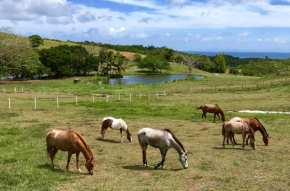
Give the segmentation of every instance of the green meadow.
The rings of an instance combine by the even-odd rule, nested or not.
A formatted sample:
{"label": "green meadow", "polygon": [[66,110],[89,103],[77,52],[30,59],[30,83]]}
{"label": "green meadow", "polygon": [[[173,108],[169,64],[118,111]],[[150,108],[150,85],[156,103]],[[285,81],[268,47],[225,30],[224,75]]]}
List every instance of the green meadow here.
{"label": "green meadow", "polygon": [[[81,77],[81,83],[75,85],[72,78],[49,80],[21,81],[0,84],[0,190],[290,190],[290,154],[289,150],[290,140],[290,124],[289,115],[275,114],[255,114],[239,113],[240,110],[289,111],[290,78],[284,77],[248,77],[225,74],[212,74],[197,70],[193,70],[194,74],[206,76],[197,80],[192,79],[149,85],[136,84],[132,85],[101,85],[94,83],[99,77],[93,76]],[[236,139],[239,144],[236,149],[229,145],[222,147],[222,122],[218,120],[213,124],[213,114],[207,114],[207,120],[200,119],[202,112],[194,108],[206,103],[219,105],[224,111],[227,119],[237,116],[242,117],[258,117],[270,135],[269,146],[264,146],[260,132],[255,132],[257,147],[255,151],[249,146],[241,150],[242,135],[237,135]],[[50,159],[46,153],[46,133],[51,129],[76,130],[83,136],[91,147],[97,162],[93,176],[89,175],[84,165],[86,159],[80,154],[81,174],[76,169],[75,154],[72,158],[69,171],[65,170],[67,153],[60,151],[56,154],[55,161],[56,168],[52,169]],[[188,158],[189,168],[183,171],[178,155],[174,149],[169,150],[166,159],[164,169],[153,170],[155,165],[162,160],[159,150],[148,146],[147,154],[148,168],[142,166],[142,154],[137,137],[138,130],[144,127],[150,127],[158,129],[170,128],[188,151]],[[108,129],[106,133],[106,139],[102,141],[100,133],[102,118],[109,116],[125,119],[134,141],[130,143],[124,138],[124,142],[120,143],[119,131]],[[187,68],[173,64],[172,68],[178,68],[178,73],[187,73]],[[137,69],[130,69],[127,74],[138,73]],[[59,100],[59,109],[56,104],[57,96]],[[8,104],[9,97],[11,101],[11,110]],[[35,110],[35,97],[37,101],[37,107]],[[76,104],[76,94],[78,100]]]}

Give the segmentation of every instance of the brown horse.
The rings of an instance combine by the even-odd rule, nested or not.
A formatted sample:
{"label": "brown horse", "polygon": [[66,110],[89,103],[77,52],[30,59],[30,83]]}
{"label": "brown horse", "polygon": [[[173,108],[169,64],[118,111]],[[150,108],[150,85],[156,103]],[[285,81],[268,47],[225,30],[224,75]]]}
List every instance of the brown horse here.
{"label": "brown horse", "polygon": [[[253,132],[260,131],[260,133],[261,133],[263,137],[263,141],[266,146],[268,146],[269,142],[269,135],[266,130],[265,128],[260,121],[256,118],[243,118],[235,117],[229,120],[233,121],[237,121],[236,122],[240,121],[248,123],[252,128],[255,131]],[[248,144],[249,136],[248,137],[246,140],[246,144]],[[233,139],[236,145],[236,142],[233,136]],[[228,144],[228,139],[227,142]]]}
{"label": "brown horse", "polygon": [[79,168],[78,161],[79,163],[79,153],[81,152],[84,156],[86,160],[86,161],[85,165],[90,174],[93,175],[95,159],[94,157],[91,149],[82,136],[77,132],[72,130],[68,131],[56,130],[52,130],[47,133],[46,141],[47,143],[47,152],[50,156],[52,164],[52,167],[54,167],[54,162],[53,162],[55,155],[56,154],[58,150],[67,151],[68,151],[68,156],[66,169],[68,170],[71,157],[72,154],[76,153],[76,161],[77,169],[81,172]]}
{"label": "brown horse", "polygon": [[223,143],[223,147],[225,147],[225,139],[229,137],[234,147],[235,147],[235,144],[232,139],[233,134],[242,134],[243,139],[243,143],[242,148],[245,148],[245,142],[246,134],[249,134],[250,136],[250,143],[251,147],[255,150],[256,146],[255,140],[254,133],[253,129],[247,123],[243,122],[240,122],[228,121],[223,124],[222,133],[223,137],[224,135]]}
{"label": "brown horse", "polygon": [[215,123],[216,114],[218,117],[220,121],[220,117],[219,114],[221,114],[222,120],[224,123],[225,121],[225,116],[221,108],[216,104],[214,105],[206,104],[199,107],[196,107],[197,110],[202,109],[203,112],[202,117],[203,119],[203,116],[206,120],[206,114],[207,112],[212,113],[214,113],[214,121]]}

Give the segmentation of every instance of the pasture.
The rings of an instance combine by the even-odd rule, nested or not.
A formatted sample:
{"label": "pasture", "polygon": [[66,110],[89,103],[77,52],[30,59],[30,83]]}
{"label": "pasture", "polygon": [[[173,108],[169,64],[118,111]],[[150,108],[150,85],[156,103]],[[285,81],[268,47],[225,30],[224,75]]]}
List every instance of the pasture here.
{"label": "pasture", "polygon": [[[30,87],[30,91],[19,93],[7,92],[6,94],[0,93],[0,190],[155,190],[290,190],[290,154],[289,150],[290,138],[290,120],[288,115],[268,114],[248,114],[236,112],[243,109],[274,111],[289,111],[289,93],[290,89],[287,78],[266,78],[242,77],[227,75],[215,75],[202,73],[208,77],[198,80],[182,81],[152,85],[109,86],[105,85],[88,85],[84,82],[91,77],[82,78],[82,84],[73,84],[72,79],[52,80],[1,85],[0,88]],[[206,103],[214,104],[218,103],[225,113],[226,119],[236,116],[245,117],[258,117],[270,135],[269,146],[265,146],[260,133],[256,132],[257,149],[253,151],[248,145],[243,151],[241,147],[241,134],[235,137],[238,143],[237,149],[227,144],[225,150],[222,146],[222,121],[213,122],[213,115],[208,113],[206,122],[201,120],[202,112],[194,108]],[[50,129],[76,130],[83,136],[91,147],[97,162],[93,176],[89,175],[84,165],[84,157],[80,153],[80,166],[82,173],[78,172],[76,168],[75,155],[72,156],[69,172],[65,170],[67,153],[59,151],[55,158],[56,169],[52,169],[50,160],[46,153],[45,135]],[[166,157],[165,169],[154,170],[154,166],[162,160],[159,150],[148,146],[147,153],[148,168],[142,166],[142,153],[137,138],[137,131],[144,127],[150,127],[158,129],[170,128],[188,151],[188,160],[189,168],[184,171],[180,163],[178,155],[174,149],[169,150]],[[130,143],[124,138],[124,143],[120,143],[119,131],[108,129],[106,133],[106,139],[102,140],[100,135],[102,118],[108,116],[125,119],[134,141]],[[166,90],[169,95],[153,99],[135,97],[131,102],[127,99],[117,100],[118,92],[128,96],[128,92],[154,92],[158,90]],[[106,102],[104,97],[99,99],[92,103],[90,94],[100,92],[113,94],[111,101]],[[56,108],[55,99],[57,95],[64,101],[60,102],[60,109]],[[77,90],[79,97],[78,106],[74,102],[74,94]],[[34,109],[34,96],[39,98],[38,109]],[[9,112],[7,99],[11,98],[13,107]],[[43,86],[49,91],[41,92]],[[189,87],[193,87],[193,92],[188,91]],[[256,84],[264,84],[262,89]]]}

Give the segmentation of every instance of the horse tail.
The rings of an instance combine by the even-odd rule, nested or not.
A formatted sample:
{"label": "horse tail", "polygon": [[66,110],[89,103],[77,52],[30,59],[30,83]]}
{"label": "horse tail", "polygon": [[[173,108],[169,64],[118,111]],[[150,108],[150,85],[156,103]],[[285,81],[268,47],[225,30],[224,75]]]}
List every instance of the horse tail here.
{"label": "horse tail", "polygon": [[258,118],[254,118],[259,124],[263,129],[265,132],[267,136],[268,134],[267,132],[266,129],[259,120]]}
{"label": "horse tail", "polygon": [[225,123],[223,123],[222,134],[224,137],[225,135]]}
{"label": "horse tail", "polygon": [[201,107],[196,107],[196,110],[202,109],[203,106],[199,106]]}

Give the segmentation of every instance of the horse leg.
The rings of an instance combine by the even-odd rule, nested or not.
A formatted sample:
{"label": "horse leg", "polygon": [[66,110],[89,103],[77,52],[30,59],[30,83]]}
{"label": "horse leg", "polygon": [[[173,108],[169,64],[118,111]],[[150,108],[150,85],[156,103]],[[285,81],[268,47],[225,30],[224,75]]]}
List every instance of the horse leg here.
{"label": "horse leg", "polygon": [[79,156],[80,152],[77,152],[76,155],[76,165],[79,172],[81,172],[81,169],[79,167]]}
{"label": "horse leg", "polygon": [[102,139],[106,138],[105,137],[105,133],[108,128],[109,127],[105,127],[103,124],[102,127],[102,131],[101,129]]}
{"label": "horse leg", "polygon": [[216,114],[216,113],[214,113],[214,122],[215,124]]}
{"label": "horse leg", "polygon": [[219,119],[220,120],[221,120],[218,112],[217,115]]}
{"label": "horse leg", "polygon": [[246,140],[246,145],[248,145],[248,141],[250,137],[250,136],[249,134]]}
{"label": "horse leg", "polygon": [[123,143],[122,136],[122,128],[120,128],[121,141],[121,143]]}
{"label": "horse leg", "polygon": [[147,152],[146,152],[148,144],[146,142],[145,145],[142,146],[142,150],[143,164],[144,166],[148,167],[147,160],[146,158]]}
{"label": "horse leg", "polygon": [[67,164],[66,168],[68,171],[70,161],[72,154],[69,150],[68,155]]}
{"label": "horse leg", "polygon": [[244,132],[242,135],[243,139],[242,147],[244,150],[245,146],[245,142],[246,134]]}
{"label": "horse leg", "polygon": [[223,144],[224,149],[225,147],[225,139],[228,138],[228,135],[224,135]]}
{"label": "horse leg", "polygon": [[54,147],[47,147],[47,152],[50,156],[53,169],[54,167],[54,161],[53,163],[54,157],[53,153],[54,151]]}
{"label": "horse leg", "polygon": [[162,157],[162,161],[157,164],[154,168],[155,169],[156,169],[161,165],[163,169],[164,161],[165,163],[165,158],[167,151],[168,150],[164,150],[160,149],[160,152]]}
{"label": "horse leg", "polygon": [[236,147],[232,137],[233,137],[233,133],[231,131],[229,134],[229,138],[234,148],[235,147]]}

